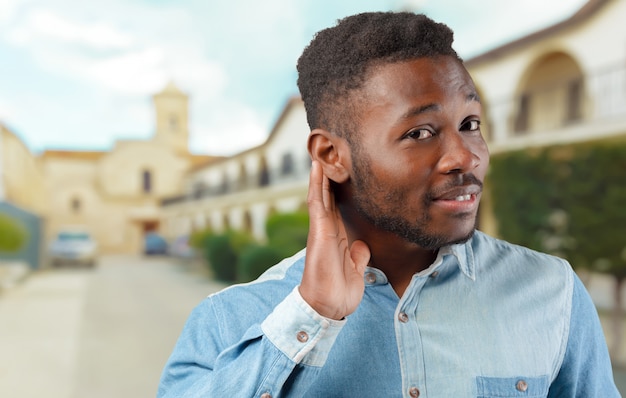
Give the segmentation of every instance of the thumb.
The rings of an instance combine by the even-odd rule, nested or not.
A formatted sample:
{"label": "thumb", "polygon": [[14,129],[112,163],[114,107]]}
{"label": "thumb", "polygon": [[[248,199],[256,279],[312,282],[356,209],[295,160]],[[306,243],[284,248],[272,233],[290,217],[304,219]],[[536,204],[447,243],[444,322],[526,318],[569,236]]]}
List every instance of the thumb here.
{"label": "thumb", "polygon": [[352,244],[350,248],[350,256],[355,265],[356,270],[361,274],[363,274],[365,269],[369,262],[371,254],[370,250],[366,243],[360,240],[355,240]]}

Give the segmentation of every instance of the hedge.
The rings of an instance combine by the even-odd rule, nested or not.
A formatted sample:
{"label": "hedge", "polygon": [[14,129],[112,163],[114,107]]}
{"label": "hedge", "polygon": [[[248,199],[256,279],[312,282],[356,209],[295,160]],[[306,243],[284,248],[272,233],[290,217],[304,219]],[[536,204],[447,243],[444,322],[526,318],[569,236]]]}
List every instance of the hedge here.
{"label": "hedge", "polygon": [[542,149],[512,152],[492,156],[488,179],[499,233],[504,239],[539,250],[548,252],[567,258],[574,267],[582,267],[611,274],[619,278],[626,277],[626,240],[624,233],[626,222],[626,143],[623,139],[572,145],[556,146]]}

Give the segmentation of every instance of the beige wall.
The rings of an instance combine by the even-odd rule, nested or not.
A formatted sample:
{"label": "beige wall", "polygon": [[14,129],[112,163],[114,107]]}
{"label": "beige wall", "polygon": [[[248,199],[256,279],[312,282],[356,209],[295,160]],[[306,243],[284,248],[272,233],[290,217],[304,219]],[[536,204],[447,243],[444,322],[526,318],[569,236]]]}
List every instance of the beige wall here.
{"label": "beige wall", "polygon": [[[160,143],[149,141],[123,141],[117,143],[114,149],[103,156],[98,165],[97,176],[96,180],[103,194],[114,197],[134,198],[138,197],[149,198],[156,198],[173,195],[181,191],[182,183],[182,178],[191,165],[188,158],[177,154],[169,147]],[[144,192],[143,172],[150,172],[150,192]]]}

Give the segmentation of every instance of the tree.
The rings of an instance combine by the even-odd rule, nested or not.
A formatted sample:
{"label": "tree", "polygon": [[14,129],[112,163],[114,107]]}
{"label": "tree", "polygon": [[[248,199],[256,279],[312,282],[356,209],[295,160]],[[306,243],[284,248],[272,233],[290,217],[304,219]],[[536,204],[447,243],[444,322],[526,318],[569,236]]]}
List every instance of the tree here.
{"label": "tree", "polygon": [[0,212],[0,253],[14,253],[20,250],[26,242],[27,238],[27,233],[25,228],[19,221],[8,215]]}

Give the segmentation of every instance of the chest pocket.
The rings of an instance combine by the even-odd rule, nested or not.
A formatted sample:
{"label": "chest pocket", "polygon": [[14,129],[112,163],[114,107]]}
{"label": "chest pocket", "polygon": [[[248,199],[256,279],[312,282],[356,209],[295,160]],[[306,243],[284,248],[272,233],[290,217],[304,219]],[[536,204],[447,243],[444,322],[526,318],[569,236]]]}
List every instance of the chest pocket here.
{"label": "chest pocket", "polygon": [[547,375],[538,377],[517,377],[509,378],[487,377],[476,377],[477,389],[477,398],[511,398],[515,397],[536,398],[543,398],[547,397],[549,386],[549,380]]}

